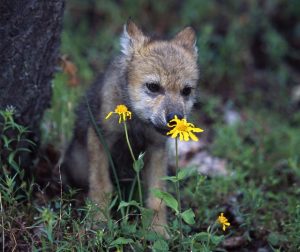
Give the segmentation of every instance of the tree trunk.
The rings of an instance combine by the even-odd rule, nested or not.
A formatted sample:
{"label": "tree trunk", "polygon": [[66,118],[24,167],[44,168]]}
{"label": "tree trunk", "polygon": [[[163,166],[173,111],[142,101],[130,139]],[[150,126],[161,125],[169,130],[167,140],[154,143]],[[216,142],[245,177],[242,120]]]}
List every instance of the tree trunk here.
{"label": "tree trunk", "polygon": [[[36,143],[35,147],[38,146],[40,138],[40,125],[45,109],[50,106],[51,96],[51,82],[58,60],[60,37],[62,26],[64,4],[64,0],[0,0],[0,106],[0,110],[3,110],[9,106],[13,106],[16,112],[14,115],[16,122],[28,128],[29,132],[25,137]],[[30,156],[21,156],[21,165],[26,168],[30,166],[35,154],[34,150]],[[0,151],[2,146],[0,139]]]}

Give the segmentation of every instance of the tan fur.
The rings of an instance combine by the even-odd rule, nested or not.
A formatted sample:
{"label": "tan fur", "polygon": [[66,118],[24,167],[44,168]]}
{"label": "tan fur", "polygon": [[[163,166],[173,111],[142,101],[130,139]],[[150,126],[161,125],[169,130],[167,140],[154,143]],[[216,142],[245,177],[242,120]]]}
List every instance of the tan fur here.
{"label": "tan fur", "polygon": [[[97,203],[100,208],[104,209],[108,205],[109,201],[113,188],[110,179],[109,170],[107,169],[108,165],[108,159],[104,151],[102,146],[97,137],[93,128],[89,128],[88,133],[88,155],[90,167],[89,178],[89,197]],[[104,216],[100,215],[98,216],[102,219],[104,219]]]}
{"label": "tan fur", "polygon": [[[102,80],[95,83],[90,89],[87,96],[94,117],[105,138],[119,172],[119,178],[121,182],[124,171],[132,172],[132,162],[125,139],[123,124],[118,124],[118,117],[113,116],[108,120],[104,119],[109,112],[113,111],[117,105],[123,104],[127,106],[132,113],[132,120],[127,121],[129,137],[136,157],[142,152],[146,152],[145,157],[145,166],[142,172],[143,185],[147,188],[146,193],[146,205],[157,212],[153,221],[153,228],[159,232],[164,233],[163,227],[166,223],[166,209],[164,204],[149,193],[149,189],[155,188],[166,190],[162,177],[166,175],[167,159],[165,147],[168,118],[174,115],[185,117],[189,114],[194,102],[198,78],[196,39],[194,31],[188,27],[181,31],[171,40],[155,40],[145,35],[131,20],[125,27],[121,38],[122,54],[114,60],[106,72]],[[91,123],[88,115],[86,103],[84,102],[79,107],[73,139],[67,151],[63,167],[65,180],[71,184],[87,188],[89,197],[101,207],[105,206],[113,190],[110,173],[108,159]],[[159,92],[152,92],[148,86],[149,82],[159,84]],[[192,87],[190,95],[183,95],[183,90],[187,87]],[[74,160],[85,160],[79,163]],[[82,175],[88,172],[88,176]]]}
{"label": "tan fur", "polygon": [[[145,174],[144,173],[147,188],[152,188],[152,189],[156,188],[162,190],[166,190],[164,181],[158,178],[166,177],[167,159],[167,154],[164,148],[159,149],[154,146],[146,150],[147,152],[151,154],[148,167],[146,167]],[[166,225],[166,210],[165,206],[160,199],[156,198],[152,195],[149,195],[146,202],[147,206],[155,211],[155,216],[153,222],[154,226],[156,226],[156,230],[160,230],[160,233],[163,229],[164,225]]]}

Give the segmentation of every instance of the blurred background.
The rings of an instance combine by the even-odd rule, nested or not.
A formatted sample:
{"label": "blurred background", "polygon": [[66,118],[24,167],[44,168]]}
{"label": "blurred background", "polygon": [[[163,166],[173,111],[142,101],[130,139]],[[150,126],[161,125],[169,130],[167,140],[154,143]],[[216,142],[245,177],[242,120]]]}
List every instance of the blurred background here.
{"label": "blurred background", "polygon": [[201,75],[199,83],[200,93],[192,119],[199,126],[205,129],[202,145],[195,147],[192,154],[205,150],[212,164],[215,161],[222,165],[222,176],[205,177],[201,180],[191,180],[183,190],[184,205],[194,208],[197,220],[194,230],[205,230],[213,222],[220,211],[225,212],[231,224],[229,241],[222,246],[232,251],[285,251],[299,251],[300,217],[300,91],[300,0],[294,0],[223,0],[150,1],[114,0],[110,1],[96,0],[67,0],[64,25],[62,36],[60,67],[53,83],[53,93],[52,108],[47,111],[43,122],[44,142],[53,143],[61,149],[71,137],[75,106],[91,82],[102,72],[109,61],[120,50],[119,37],[129,16],[147,32],[170,37],[187,25],[193,26],[197,32]]}
{"label": "blurred background", "polygon": [[300,97],[300,78],[299,74],[300,52],[300,0],[247,0],[239,1],[231,0],[223,1],[219,0],[155,1],[140,0],[136,1],[69,0],[66,4],[65,18],[61,49],[63,71],[57,74],[54,84],[53,110],[49,111],[46,120],[54,116],[55,120],[50,125],[46,125],[47,135],[64,141],[65,136],[70,137],[69,124],[72,120],[72,115],[68,112],[73,110],[73,103],[86,87],[102,72],[109,61],[119,50],[119,37],[125,23],[130,16],[147,33],[170,37],[185,26],[190,25],[194,27],[198,35],[197,45],[199,49],[199,62],[201,71],[199,104],[202,108],[203,115],[208,123],[219,120],[218,111],[231,108],[242,109],[246,107],[250,107],[272,111],[279,113],[298,125],[300,121],[299,103]]}

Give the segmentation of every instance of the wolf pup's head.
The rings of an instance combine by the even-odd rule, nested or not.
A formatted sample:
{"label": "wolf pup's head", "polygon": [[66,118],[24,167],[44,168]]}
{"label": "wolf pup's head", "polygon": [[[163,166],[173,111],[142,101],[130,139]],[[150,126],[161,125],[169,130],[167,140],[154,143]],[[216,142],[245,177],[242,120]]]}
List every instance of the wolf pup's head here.
{"label": "wolf pup's head", "polygon": [[168,130],[167,124],[176,114],[178,118],[185,118],[188,114],[193,106],[199,73],[198,72],[197,59],[196,36],[194,30],[190,27],[185,28],[180,32],[171,40],[155,40],[145,35],[132,21],[128,21],[127,25],[124,26],[124,30],[121,41],[122,52],[126,58],[127,63],[128,93],[130,105],[133,111],[142,121],[152,124],[159,132],[164,133]]}

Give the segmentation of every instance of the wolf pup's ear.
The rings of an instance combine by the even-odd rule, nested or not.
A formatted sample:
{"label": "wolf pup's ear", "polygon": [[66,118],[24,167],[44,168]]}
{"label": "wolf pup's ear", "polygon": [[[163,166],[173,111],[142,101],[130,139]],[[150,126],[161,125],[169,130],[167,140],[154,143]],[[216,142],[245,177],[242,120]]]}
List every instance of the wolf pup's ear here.
{"label": "wolf pup's ear", "polygon": [[120,40],[121,48],[122,53],[123,53],[128,56],[132,54],[134,50],[135,50],[141,47],[148,39],[143,33],[137,26],[134,22],[129,19],[125,25],[124,26],[124,30]]}
{"label": "wolf pup's ear", "polygon": [[196,34],[193,28],[191,27],[187,27],[180,32],[171,40],[175,43],[183,47],[191,52],[196,56],[197,56],[197,50],[198,52],[196,45]]}

